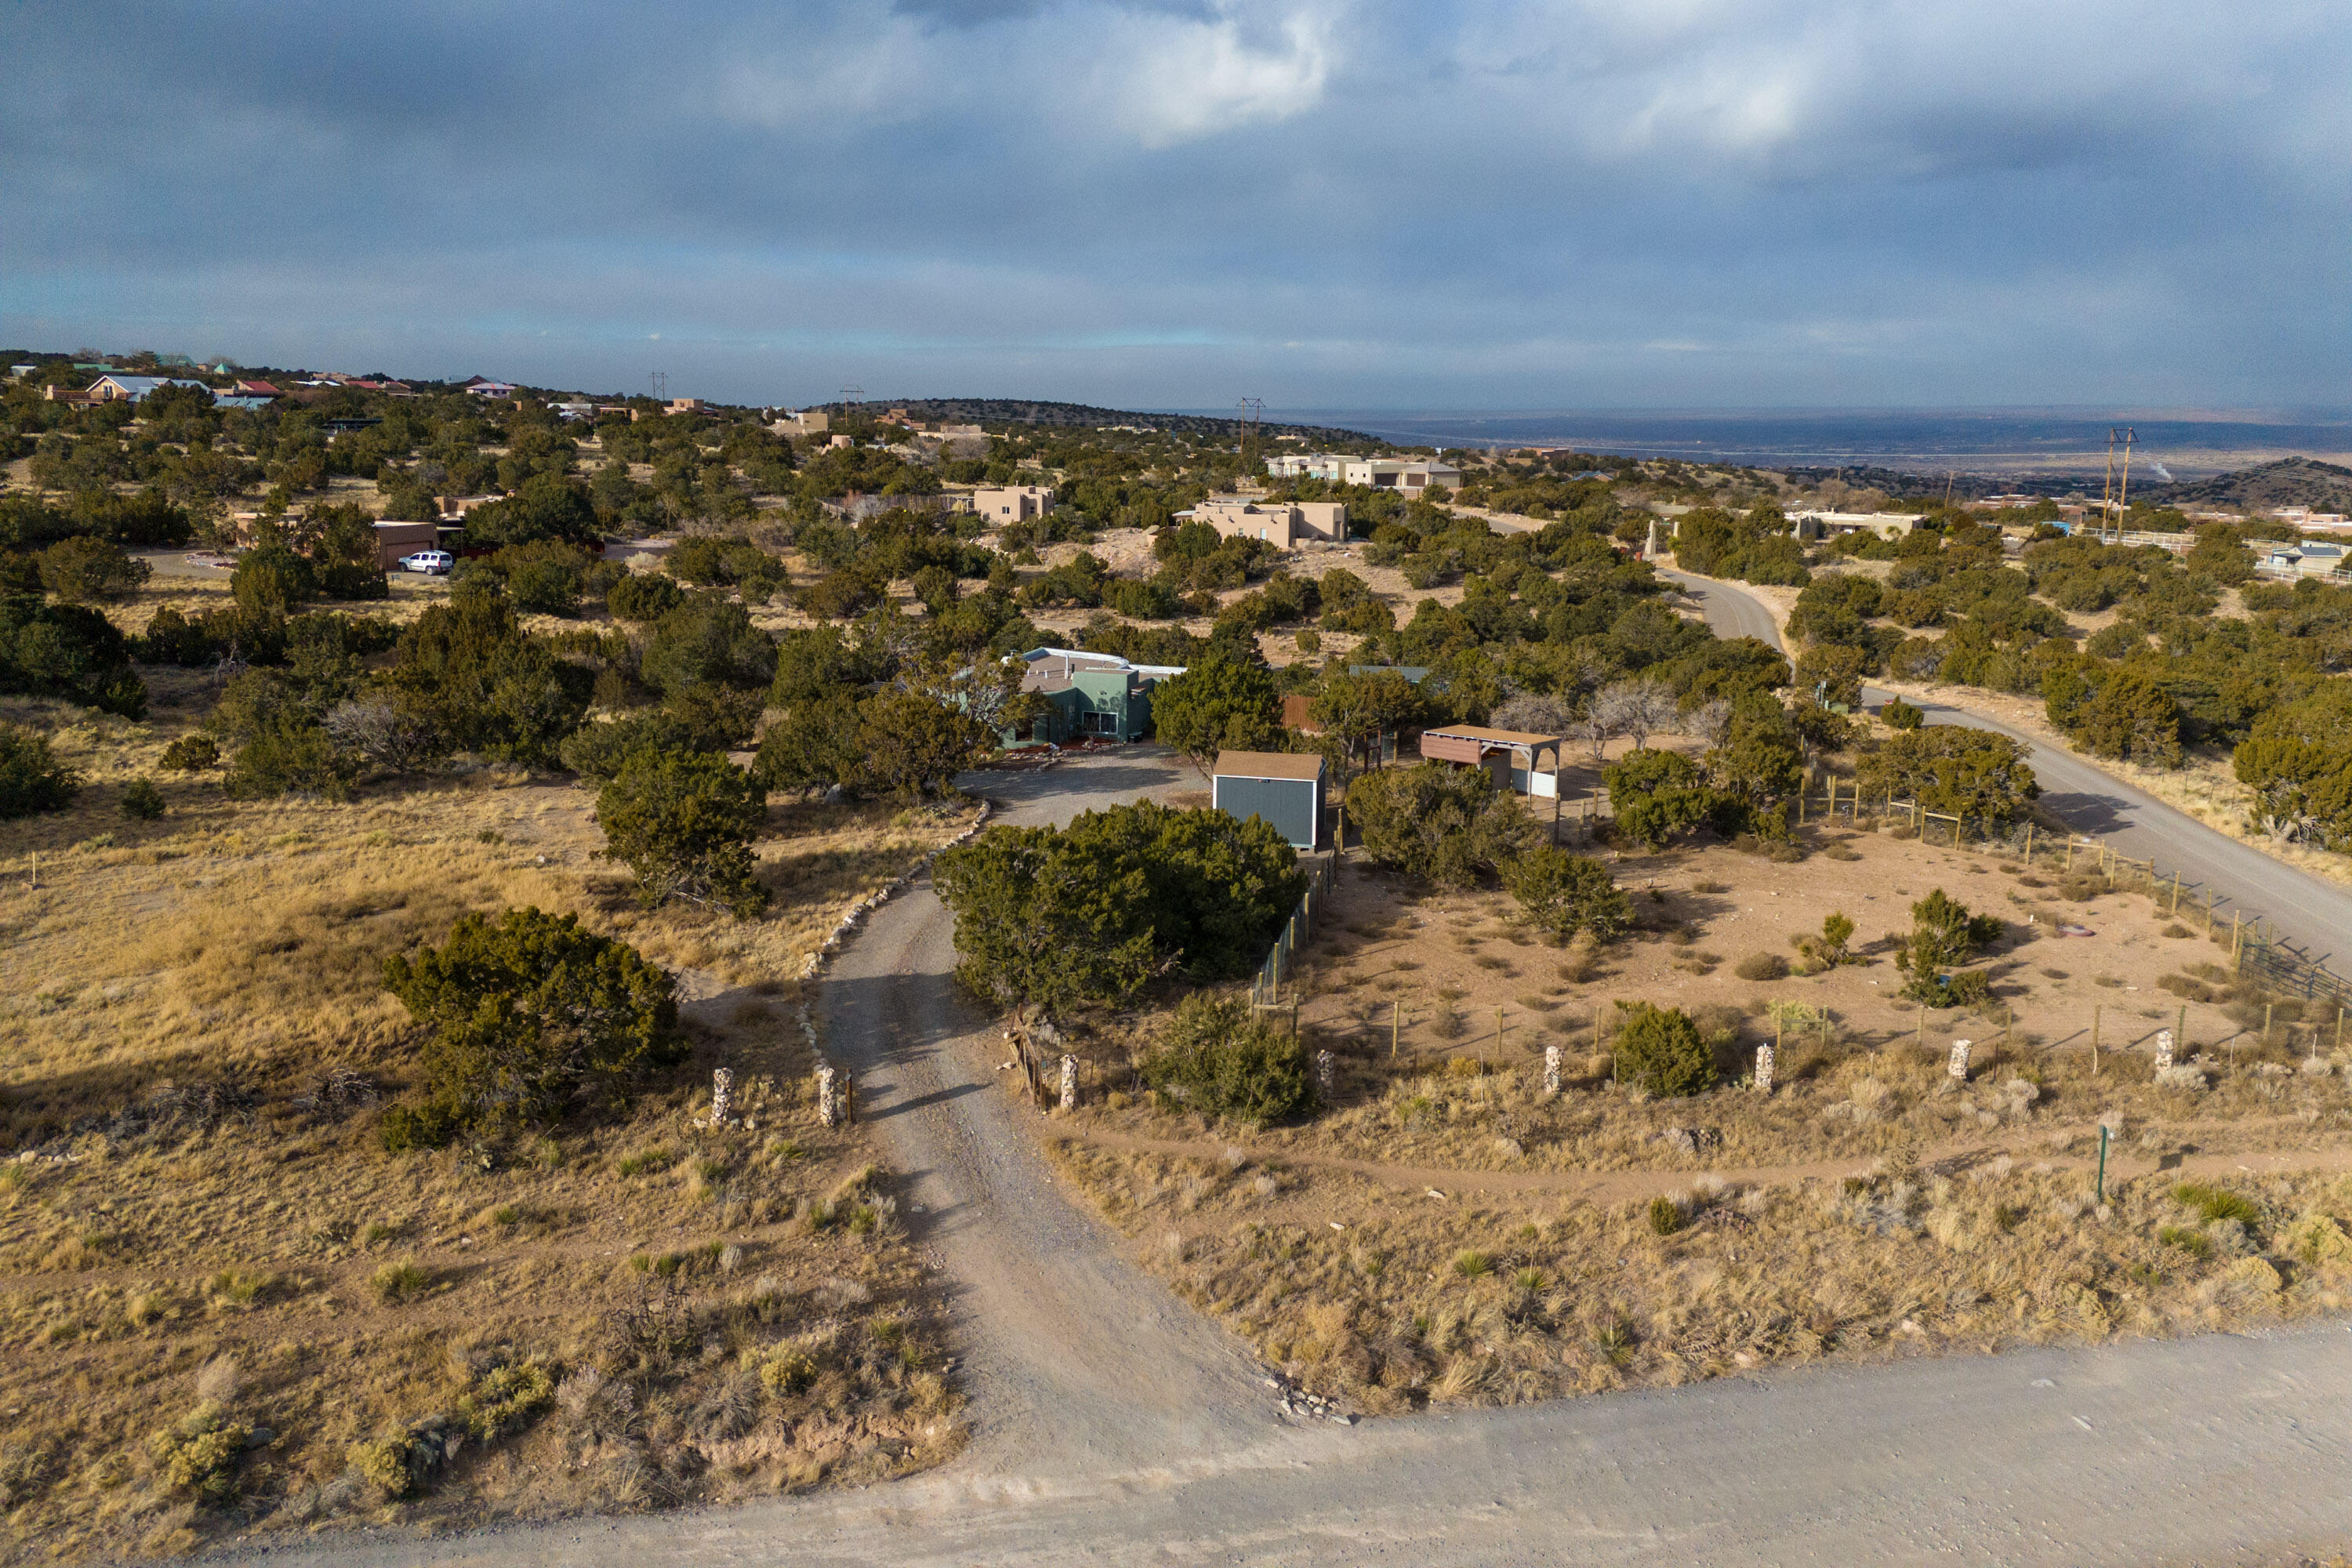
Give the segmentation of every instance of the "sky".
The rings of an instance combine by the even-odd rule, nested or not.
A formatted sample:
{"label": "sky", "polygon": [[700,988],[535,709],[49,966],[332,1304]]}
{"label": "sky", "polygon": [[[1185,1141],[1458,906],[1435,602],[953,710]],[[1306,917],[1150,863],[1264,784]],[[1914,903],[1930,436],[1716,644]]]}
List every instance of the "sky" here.
{"label": "sky", "polygon": [[2032,405],[2344,406],[2352,395],[2352,0],[2231,5],[2175,0],[854,0],[759,5],[28,3],[6,9],[10,89],[0,97],[0,345],[218,353],[249,363],[639,391],[787,405],[838,396],[1026,396],[1123,406],[1511,409]]}

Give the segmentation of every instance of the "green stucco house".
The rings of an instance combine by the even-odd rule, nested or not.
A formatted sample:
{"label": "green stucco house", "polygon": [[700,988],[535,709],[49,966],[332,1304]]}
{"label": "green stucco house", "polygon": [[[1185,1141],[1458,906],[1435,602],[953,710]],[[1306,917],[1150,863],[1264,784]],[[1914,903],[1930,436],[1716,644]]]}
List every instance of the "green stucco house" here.
{"label": "green stucco house", "polygon": [[1161,682],[1183,672],[1183,667],[1139,665],[1115,656],[1042,647],[1022,656],[1028,666],[1021,689],[1043,700],[1046,710],[1032,725],[1005,731],[1001,738],[1007,748],[1090,740],[1139,741],[1151,732],[1151,691]]}

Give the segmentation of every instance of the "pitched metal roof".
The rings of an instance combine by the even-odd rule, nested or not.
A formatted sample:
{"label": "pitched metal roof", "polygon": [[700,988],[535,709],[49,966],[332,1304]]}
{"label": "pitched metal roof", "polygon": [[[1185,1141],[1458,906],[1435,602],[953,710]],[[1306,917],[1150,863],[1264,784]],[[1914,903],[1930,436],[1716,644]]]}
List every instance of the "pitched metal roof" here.
{"label": "pitched metal roof", "polygon": [[1325,759],[1316,753],[1275,753],[1250,752],[1220,752],[1212,773],[1215,776],[1307,780],[1320,779],[1325,770]]}

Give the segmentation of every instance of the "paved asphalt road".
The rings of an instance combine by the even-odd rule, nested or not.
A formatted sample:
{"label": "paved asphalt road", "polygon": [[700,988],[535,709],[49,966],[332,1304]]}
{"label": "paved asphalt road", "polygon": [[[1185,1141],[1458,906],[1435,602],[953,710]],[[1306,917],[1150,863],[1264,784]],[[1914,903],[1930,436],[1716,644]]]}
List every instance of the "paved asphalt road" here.
{"label": "paved asphalt road", "polygon": [[[2268,1564],[2352,1540],[2352,1340],[2342,1324],[2276,1333],[1792,1371],[1661,1391],[1339,1426],[1283,1419],[1242,1346],[1129,1262],[1119,1240],[1063,1194],[1004,1089],[995,1029],[950,988],[952,921],[926,884],[880,909],[828,973],[821,1004],[832,1048],[859,1071],[866,1104],[905,1177],[915,1238],[950,1279],[975,1439],[954,1464],[908,1482],[716,1510],[559,1521],[427,1541],[388,1531],[323,1534],[257,1559],[250,1542],[222,1553],[236,1560],[359,1565],[746,1565],[1396,1564],[1402,1568],[1589,1563],[1657,1568],[1708,1564]],[[1014,822],[1062,821],[1077,809],[1199,785],[1162,751],[1139,746],[1029,774],[985,777]]]}
{"label": "paved asphalt road", "polygon": [[[2165,876],[2181,871],[2183,909],[2216,894],[2224,918],[2233,910],[2271,922],[2291,943],[2339,973],[2352,973],[2352,891],[2280,862],[2250,845],[2223,835],[2073,755],[2037,743],[2032,738],[1980,715],[1942,703],[1924,703],[1929,721],[1961,724],[2008,734],[2032,749],[2031,763],[2045,792],[2041,802],[2076,830],[2099,836],[2126,857],[2155,860]],[[1719,636],[1757,637],[1777,647],[1782,646],[1770,610],[1758,599],[1724,582],[1668,571],[1660,573],[1687,591]],[[1874,703],[1892,695],[1874,689],[1864,693]]]}

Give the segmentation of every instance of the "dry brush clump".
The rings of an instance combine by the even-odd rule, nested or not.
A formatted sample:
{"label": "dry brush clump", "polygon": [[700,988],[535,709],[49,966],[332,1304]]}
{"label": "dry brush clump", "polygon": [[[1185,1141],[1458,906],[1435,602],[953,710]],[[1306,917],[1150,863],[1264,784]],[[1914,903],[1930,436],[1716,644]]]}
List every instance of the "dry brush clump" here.
{"label": "dry brush clump", "polygon": [[2159,1335],[2340,1311],[2352,1300],[2352,1179],[2319,1175],[2242,1178],[2217,1188],[2148,1175],[2112,1188],[2097,1205],[2086,1173],[1997,1160],[1937,1174],[1889,1161],[1854,1177],[1754,1187],[1705,1176],[1647,1202],[1401,1200],[1344,1175],[1288,1167],[1265,1194],[1245,1163],[1109,1152],[1068,1142],[1057,1155],[1129,1235],[1161,1237],[1147,1258],[1187,1298],[1248,1338],[1271,1365],[1373,1413],[1446,1404],[1510,1404],[1622,1387],[1682,1384],[1776,1363]]}

